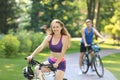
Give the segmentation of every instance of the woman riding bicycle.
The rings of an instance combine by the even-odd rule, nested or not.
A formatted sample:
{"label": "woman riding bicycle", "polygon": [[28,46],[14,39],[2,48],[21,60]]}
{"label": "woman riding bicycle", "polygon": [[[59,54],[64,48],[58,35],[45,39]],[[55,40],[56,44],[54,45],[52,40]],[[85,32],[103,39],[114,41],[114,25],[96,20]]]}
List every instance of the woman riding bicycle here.
{"label": "woman riding bicycle", "polygon": [[[69,46],[70,39],[70,35],[64,25],[64,23],[57,19],[54,19],[51,23],[50,27],[51,29],[51,33],[48,35],[46,37],[43,41],[41,45],[37,47],[33,53],[29,56],[27,58],[29,61],[38,53],[47,45],[49,45],[50,53],[51,53],[50,57],[49,57],[47,62],[44,63],[47,64],[53,64],[54,68],[56,68],[55,76],[55,80],[63,80],[65,69],[66,71],[66,61],[64,57],[66,51]],[[36,66],[35,71],[36,75],[40,75],[39,74],[42,76],[42,72],[44,72],[48,71],[48,69],[44,67],[40,70],[42,71],[39,71],[39,66]],[[41,76],[41,79],[39,80],[43,80]]]}
{"label": "woman riding bicycle", "polygon": [[[104,41],[104,39],[102,35],[94,28],[92,26],[92,21],[89,19],[86,20],[86,24],[87,26],[86,27],[82,29],[82,38],[80,48],[80,58],[79,62],[80,66],[80,70],[78,74],[80,74],[78,75],[82,74],[81,68],[82,64],[83,57],[85,52],[86,52],[86,47],[90,44],[92,44],[93,40],[94,33],[95,34],[98,36]],[[88,47],[89,50],[93,49],[90,47],[92,46]],[[91,51],[91,56],[93,56],[92,52]]]}

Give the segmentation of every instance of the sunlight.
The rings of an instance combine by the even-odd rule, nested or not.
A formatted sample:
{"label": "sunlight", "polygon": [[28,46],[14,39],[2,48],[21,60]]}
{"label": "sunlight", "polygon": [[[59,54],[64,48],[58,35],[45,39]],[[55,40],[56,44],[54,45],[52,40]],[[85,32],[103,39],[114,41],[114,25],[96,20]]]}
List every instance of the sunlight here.
{"label": "sunlight", "polygon": [[13,64],[4,65],[6,66],[4,67],[8,69],[13,67],[15,65]]}
{"label": "sunlight", "polygon": [[113,64],[120,64],[120,63],[117,63],[119,62],[112,60],[114,61],[107,61],[109,60],[105,61],[103,60],[104,63]]}
{"label": "sunlight", "polygon": [[13,69],[14,65],[15,64],[7,64],[9,65],[5,65],[5,68],[9,71],[13,71],[14,67]]}
{"label": "sunlight", "polygon": [[38,55],[43,56],[47,56],[49,55],[45,53],[41,53]]}
{"label": "sunlight", "polygon": [[75,38],[71,38],[71,41],[80,41],[82,39],[78,37]]}
{"label": "sunlight", "polygon": [[108,67],[108,69],[113,70],[119,72],[120,72],[120,68],[112,67]]}

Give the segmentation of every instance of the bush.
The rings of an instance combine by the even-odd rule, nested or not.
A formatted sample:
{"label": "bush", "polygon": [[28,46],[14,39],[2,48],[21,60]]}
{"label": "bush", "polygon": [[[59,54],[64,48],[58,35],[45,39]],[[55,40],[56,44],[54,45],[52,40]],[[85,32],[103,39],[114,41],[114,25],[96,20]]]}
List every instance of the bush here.
{"label": "bush", "polygon": [[31,51],[33,51],[41,44],[43,40],[45,35],[41,34],[43,33],[35,32],[37,33],[33,33],[31,36],[31,40],[33,44],[32,43],[32,47]]}
{"label": "bush", "polygon": [[5,56],[8,57],[12,56],[13,55],[17,55],[17,53],[19,50],[20,43],[17,38],[18,37],[16,37],[12,35],[5,35],[3,38],[3,42],[5,46]]}
{"label": "bush", "polygon": [[0,57],[4,57],[5,55],[5,46],[2,40],[0,40]]}
{"label": "bush", "polygon": [[25,31],[27,30],[23,30],[19,32],[18,31],[16,35],[18,39],[20,42],[20,47],[19,51],[22,52],[30,52],[31,50],[32,45],[32,41],[30,39],[30,35],[32,35],[32,33],[30,32]]}
{"label": "bush", "polygon": [[20,52],[30,52],[31,51],[32,41],[29,39],[22,39],[24,40],[20,40]]}

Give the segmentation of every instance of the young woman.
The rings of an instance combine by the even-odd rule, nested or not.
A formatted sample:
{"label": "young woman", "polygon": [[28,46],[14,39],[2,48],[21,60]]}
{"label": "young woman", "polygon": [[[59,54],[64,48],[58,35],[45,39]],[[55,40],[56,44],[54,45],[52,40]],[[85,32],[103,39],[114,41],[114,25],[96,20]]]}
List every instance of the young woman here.
{"label": "young woman", "polygon": [[[67,49],[69,46],[70,39],[70,35],[64,25],[64,23],[57,19],[56,19],[52,21],[50,26],[51,30],[51,33],[48,35],[46,37],[43,41],[41,45],[37,47],[33,53],[29,56],[28,55],[27,59],[30,60],[38,53],[47,45],[49,45],[50,53],[51,54],[50,57],[49,57],[47,62],[44,63],[47,64],[53,64],[54,68],[56,68],[56,74],[55,72],[56,76],[55,74],[55,80],[63,80],[64,75],[66,68],[66,61],[64,57],[65,54]],[[37,75],[38,74],[39,74],[39,69],[38,65],[35,69]],[[40,71],[40,72],[44,72],[48,70],[44,68]]]}

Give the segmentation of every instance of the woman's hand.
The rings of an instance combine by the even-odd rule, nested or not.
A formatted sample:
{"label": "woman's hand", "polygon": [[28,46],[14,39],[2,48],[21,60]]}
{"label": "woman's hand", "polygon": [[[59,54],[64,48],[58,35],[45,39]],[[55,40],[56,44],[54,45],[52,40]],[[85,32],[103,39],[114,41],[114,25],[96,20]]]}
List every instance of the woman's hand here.
{"label": "woman's hand", "polygon": [[55,62],[53,65],[54,68],[57,68],[58,66],[57,62],[56,64]]}
{"label": "woman's hand", "polygon": [[33,57],[32,56],[28,56],[27,59],[29,61],[31,61]]}

